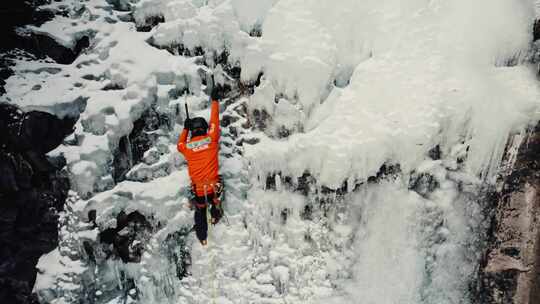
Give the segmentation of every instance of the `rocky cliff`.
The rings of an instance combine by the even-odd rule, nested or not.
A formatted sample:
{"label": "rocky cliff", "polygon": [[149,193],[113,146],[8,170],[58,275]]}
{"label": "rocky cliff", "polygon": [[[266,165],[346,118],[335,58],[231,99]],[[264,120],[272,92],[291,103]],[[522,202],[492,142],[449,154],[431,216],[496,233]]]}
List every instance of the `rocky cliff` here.
{"label": "rocky cliff", "polygon": [[63,207],[69,187],[69,181],[65,172],[61,170],[65,161],[61,159],[48,159],[46,154],[60,144],[66,135],[71,133],[74,119],[60,119],[48,113],[35,111],[25,112],[10,104],[0,103],[0,129],[2,133],[0,141],[0,221],[0,303],[30,303],[34,300],[30,294],[36,277],[36,265],[41,255],[50,251],[56,247],[58,242],[58,213]]}
{"label": "rocky cliff", "polygon": [[500,182],[500,186],[493,200],[495,210],[488,250],[482,267],[481,280],[481,303],[500,303],[527,304],[540,303],[540,167],[540,124],[523,134],[515,136],[513,144],[509,146],[506,156],[507,169]]}
{"label": "rocky cliff", "polygon": [[[30,1],[6,1],[0,4],[0,34],[2,38],[2,43],[0,46],[0,95],[5,93],[5,80],[13,74],[11,67],[14,61],[25,58],[50,60],[62,64],[67,64],[72,63],[75,59],[83,50],[89,46],[90,40],[89,35],[81,35],[74,45],[70,46],[63,45],[58,41],[46,34],[38,31],[33,31],[28,26],[39,26],[57,16],[68,16],[73,14],[64,7],[60,6],[58,8],[43,6],[51,2],[47,0],[34,0]],[[85,13],[82,9],[79,14]]]}

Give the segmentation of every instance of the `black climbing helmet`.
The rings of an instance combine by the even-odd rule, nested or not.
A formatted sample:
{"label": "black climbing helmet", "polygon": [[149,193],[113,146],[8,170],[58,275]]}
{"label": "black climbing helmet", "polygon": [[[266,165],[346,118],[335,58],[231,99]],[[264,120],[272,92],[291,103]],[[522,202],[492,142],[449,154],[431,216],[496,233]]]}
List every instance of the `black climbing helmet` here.
{"label": "black climbing helmet", "polygon": [[190,130],[192,131],[193,135],[202,135],[206,134],[208,128],[208,124],[204,118],[198,117],[196,117],[190,120]]}

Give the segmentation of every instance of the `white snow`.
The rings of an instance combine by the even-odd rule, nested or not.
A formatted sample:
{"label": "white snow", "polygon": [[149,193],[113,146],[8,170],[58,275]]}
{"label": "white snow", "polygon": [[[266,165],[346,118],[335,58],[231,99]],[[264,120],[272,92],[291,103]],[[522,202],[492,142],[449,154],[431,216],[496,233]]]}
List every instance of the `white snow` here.
{"label": "white snow", "polygon": [[[59,17],[37,29],[68,46],[83,33],[95,32],[91,47],[71,65],[16,61],[15,76],[7,79],[5,99],[28,109],[39,109],[62,115],[81,115],[74,135],[51,154],[66,156],[73,187],[83,198],[71,199],[61,230],[61,248],[41,258],[35,290],[45,299],[63,278],[61,274],[89,271],[86,265],[68,259],[68,252],[81,250],[75,239],[94,240],[98,231],[76,225],[91,210],[97,210],[96,223],[101,230],[115,225],[117,213],[138,211],[160,224],[145,245],[141,263],[105,262],[98,279],[121,287],[120,271],[133,278],[141,303],[435,303],[468,303],[468,283],[474,278],[480,251],[478,247],[487,223],[476,195],[480,187],[493,182],[509,137],[538,120],[540,95],[535,67],[526,61],[538,1],[484,0],[472,1],[328,0],[142,0],[134,4],[133,15],[137,25],[144,25],[148,18],[162,16],[165,21],[147,32],[136,32],[134,23],[120,21],[124,13],[108,10],[105,0],[85,1],[85,13],[78,19]],[[202,248],[191,234],[185,243],[191,254],[190,275],[179,281],[165,248],[168,235],[192,225],[192,212],[186,208],[189,184],[185,161],[176,151],[175,144],[184,119],[183,103],[188,102],[192,115],[208,117],[207,101],[202,78],[215,67],[212,56],[228,51],[228,66],[241,66],[241,81],[251,82],[264,73],[252,96],[242,96],[222,106],[223,113],[239,119],[223,130],[220,164],[227,191],[225,222],[210,229],[209,248]],[[120,138],[130,133],[134,122],[150,104],[173,121],[172,132],[160,135],[158,142],[119,184],[112,181],[111,163]],[[408,187],[415,174],[428,174],[439,186],[423,197]],[[290,189],[306,171],[317,180],[307,197]],[[399,164],[401,171],[397,176],[368,183],[368,178],[376,175],[383,164]],[[270,115],[265,131],[241,127],[254,122],[254,110]],[[323,186],[338,189],[347,181],[347,194],[321,194]],[[430,160],[428,151],[439,144],[443,159]],[[275,191],[265,184],[269,174],[277,174]],[[246,106],[250,117],[243,117],[234,110]],[[259,139],[259,143],[238,145],[243,139]],[[262,37],[250,37],[252,30],[261,30]],[[185,49],[192,55],[201,50],[205,55],[186,57]],[[79,286],[59,286],[74,293]],[[111,304],[124,301],[119,297],[109,299]],[[80,8],[78,1],[62,1]]]}
{"label": "white snow", "polygon": [[[265,74],[265,86],[255,93],[253,108],[260,108],[261,99],[266,101],[265,109],[281,106],[272,102],[276,93],[284,93],[292,103],[299,102],[299,117],[305,117],[306,133],[296,134],[286,142],[267,140],[264,145],[253,147],[248,155],[260,171],[281,171],[298,177],[306,168],[325,185],[335,188],[350,176],[362,180],[374,174],[384,162],[398,162],[406,172],[414,168],[430,148],[440,142],[444,152],[463,139],[470,147],[468,165],[473,173],[491,177],[501,159],[508,134],[537,116],[534,112],[538,105],[538,86],[532,66],[503,67],[504,61],[524,54],[528,48],[532,21],[531,8],[526,2],[490,1],[470,5],[468,1],[442,2],[415,1],[405,4],[400,1],[349,1],[338,6],[322,1],[279,1],[271,11],[264,24],[265,31],[256,53],[242,62],[248,78],[257,74],[252,65],[260,65]],[[350,84],[343,89],[332,88],[332,82],[344,64],[335,58],[345,58],[354,67]],[[340,15],[342,7],[355,8],[354,18]],[[289,33],[300,39],[292,39],[284,33]],[[356,56],[338,56],[345,52]],[[285,157],[268,157],[277,154]]]}
{"label": "white snow", "polygon": [[68,48],[74,49],[76,40],[85,33],[86,28],[84,24],[79,24],[77,19],[61,16],[59,16],[53,20],[46,22],[38,28],[34,26],[28,26],[26,27],[29,31],[50,36],[51,38],[55,40],[60,44]]}
{"label": "white snow", "polygon": [[33,289],[42,299],[46,299],[50,301],[54,299],[56,295],[50,293],[51,286],[54,286],[54,289],[75,289],[79,286],[70,283],[65,280],[64,277],[66,273],[81,275],[85,269],[80,261],[76,261],[72,260],[68,257],[61,255],[58,248],[44,255],[40,258],[36,267],[38,271],[38,275]]}

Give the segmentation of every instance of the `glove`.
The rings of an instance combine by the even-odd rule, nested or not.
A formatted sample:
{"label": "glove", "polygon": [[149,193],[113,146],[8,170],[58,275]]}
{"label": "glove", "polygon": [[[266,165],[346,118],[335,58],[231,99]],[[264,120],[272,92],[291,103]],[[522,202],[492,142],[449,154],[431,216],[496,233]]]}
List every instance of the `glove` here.
{"label": "glove", "polygon": [[213,90],[212,88],[211,94],[210,96],[212,100],[220,101],[221,100],[223,96],[222,97],[223,87],[220,85],[214,85]]}
{"label": "glove", "polygon": [[191,128],[191,119],[187,118],[186,118],[184,122],[184,129],[190,130]]}

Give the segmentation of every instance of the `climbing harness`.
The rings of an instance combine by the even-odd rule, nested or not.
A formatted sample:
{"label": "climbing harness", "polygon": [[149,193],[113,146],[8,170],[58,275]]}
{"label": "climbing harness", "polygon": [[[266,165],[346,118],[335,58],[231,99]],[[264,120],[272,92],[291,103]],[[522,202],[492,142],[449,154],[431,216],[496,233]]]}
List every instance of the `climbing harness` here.
{"label": "climbing harness", "polygon": [[[204,183],[202,185],[203,190],[204,194],[204,202],[200,202],[194,199],[196,195],[197,184],[192,184],[192,198],[191,200],[196,207],[200,209],[208,207],[209,209],[213,206],[218,209],[219,214],[220,218],[225,216],[222,204],[223,200],[223,185],[221,181],[221,175],[216,182]],[[212,202],[210,202],[208,196],[211,194],[213,194]],[[213,190],[209,195],[209,188]],[[210,212],[210,218],[212,215]],[[200,183],[198,186],[201,187]],[[211,224],[216,224],[215,222]]]}

